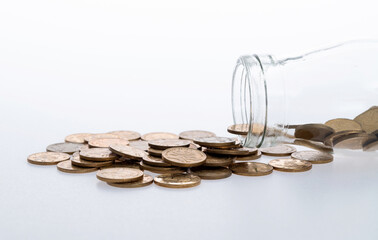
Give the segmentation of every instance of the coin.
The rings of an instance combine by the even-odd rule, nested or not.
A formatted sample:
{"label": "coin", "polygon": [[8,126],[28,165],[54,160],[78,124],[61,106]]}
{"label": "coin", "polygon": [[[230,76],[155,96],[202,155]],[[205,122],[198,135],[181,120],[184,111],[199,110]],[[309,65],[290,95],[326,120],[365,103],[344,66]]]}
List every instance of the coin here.
{"label": "coin", "polygon": [[322,124],[306,124],[302,125],[299,125],[295,130],[295,134],[294,134],[296,138],[307,139],[307,140],[318,141],[323,142],[326,137],[334,133],[335,131],[334,129],[326,125]]}
{"label": "coin", "polygon": [[[140,169],[140,165],[139,162],[135,161],[136,162],[128,160],[124,161],[117,161],[117,160],[113,162],[110,167],[122,167],[133,168]],[[109,166],[106,166],[102,168],[108,167]]]}
{"label": "coin", "polygon": [[96,138],[89,141],[88,144],[90,147],[101,148],[107,148],[112,144],[128,145],[129,143],[129,141],[125,139],[109,138]]}
{"label": "coin", "polygon": [[309,161],[314,164],[328,163],[333,161],[333,157],[331,154],[318,151],[298,151],[300,152],[295,152],[291,154],[291,157],[295,159]]}
{"label": "coin", "polygon": [[172,133],[162,132],[154,132],[145,134],[141,137],[143,139],[141,140],[149,141],[159,139],[177,139],[180,137],[177,135]]}
{"label": "coin", "polygon": [[243,156],[252,155],[258,152],[256,148],[244,148],[226,149],[207,148],[204,151],[204,152],[212,154],[224,155],[235,156]]}
{"label": "coin", "polygon": [[129,142],[129,146],[134,147],[140,149],[144,151],[147,151],[149,147],[149,146],[147,141],[139,140],[137,141],[131,141]]}
{"label": "coin", "polygon": [[216,156],[207,154],[207,157],[205,162],[203,165],[203,166],[216,167],[226,167],[233,163],[235,157],[223,156]]}
{"label": "coin", "polygon": [[373,140],[375,141],[369,141],[369,142],[364,144],[363,149],[365,151],[378,151],[378,139]]}
{"label": "coin", "polygon": [[246,156],[236,156],[235,161],[248,161],[255,160],[260,158],[262,154],[260,150],[258,150],[255,154]]}
{"label": "coin", "polygon": [[234,124],[236,125],[232,125],[227,128],[227,131],[230,133],[240,135],[247,135],[249,131],[250,125],[248,124]]}
{"label": "coin", "polygon": [[149,146],[155,149],[159,149],[164,150],[168,148],[177,147],[187,147],[190,145],[191,141],[187,140],[175,139],[155,139],[157,140],[152,140],[148,141]]}
{"label": "coin", "polygon": [[143,158],[143,162],[153,166],[157,166],[166,167],[171,166],[171,165],[163,161],[164,160],[160,157],[156,157],[148,155],[145,155]]}
{"label": "coin", "polygon": [[347,131],[342,131],[334,133],[328,136],[324,139],[324,144],[327,146],[331,146],[331,147],[338,141],[337,139],[339,138],[350,134],[363,133],[363,131],[361,130],[345,130]]}
{"label": "coin", "polygon": [[96,161],[109,161],[117,159],[117,156],[111,152],[108,148],[91,148],[89,149],[81,150],[80,153],[80,158],[85,160]]}
{"label": "coin", "polygon": [[153,177],[147,174],[144,174],[142,179],[137,181],[124,183],[112,183],[108,182],[109,185],[112,186],[122,188],[133,188],[144,187],[149,185],[153,183]]}
{"label": "coin", "polygon": [[49,152],[60,152],[69,154],[73,154],[75,152],[81,150],[79,149],[85,145],[78,143],[73,143],[65,142],[63,143],[58,143],[47,146],[46,151]]}
{"label": "coin", "polygon": [[295,139],[293,143],[291,144],[303,146],[317,150],[321,151],[326,152],[332,153],[333,152],[333,148],[329,146],[327,146],[320,142],[310,141],[312,140],[300,139]]}
{"label": "coin", "polygon": [[261,150],[262,154],[272,156],[290,156],[293,152],[297,151],[295,150],[297,149],[291,146],[285,145],[279,145],[277,146],[264,148],[260,148],[260,152]]}
{"label": "coin", "polygon": [[72,165],[71,160],[68,160],[60,162],[57,165],[57,169],[63,172],[70,173],[86,173],[93,172],[97,170],[97,168],[89,168],[79,167]]}
{"label": "coin", "polygon": [[174,188],[187,188],[197,186],[199,185],[201,181],[200,177],[196,176],[192,174],[181,173],[178,173],[174,174],[165,174],[156,176],[154,179],[155,184],[156,184],[163,187]]}
{"label": "coin", "polygon": [[105,168],[98,171],[96,175],[99,180],[112,183],[123,183],[136,181],[144,179],[143,178],[143,171],[134,168],[116,167],[114,168]]}
{"label": "coin", "polygon": [[79,152],[75,152],[71,157],[71,164],[75,166],[81,167],[94,168],[104,167],[112,165],[113,161],[108,161],[98,162],[85,160],[80,158],[80,156]]}
{"label": "coin", "polygon": [[371,133],[377,130],[378,130],[378,106],[374,106],[357,116],[354,120],[360,124],[363,130],[367,133]]}
{"label": "coin", "polygon": [[207,179],[211,180],[216,179],[221,179],[226,178],[231,176],[232,174],[231,170],[225,167],[205,167],[201,166],[201,167],[192,168],[191,171],[193,174],[198,176],[202,179]]}
{"label": "coin", "polygon": [[78,133],[69,135],[65,138],[65,142],[78,143],[85,143],[85,142],[84,138],[91,135],[90,133]]}
{"label": "coin", "polygon": [[334,148],[351,149],[357,150],[358,149],[362,149],[365,142],[369,140],[370,137],[369,134],[365,133],[358,133],[354,134],[351,134],[343,136],[338,138],[333,142],[334,144]]}
{"label": "coin", "polygon": [[193,167],[201,165],[205,162],[206,158],[206,154],[198,150],[194,149],[186,148],[182,147],[178,147],[176,148],[170,148],[163,151],[162,156],[163,160],[168,163],[174,166],[183,167]]}
{"label": "coin", "polygon": [[231,171],[236,174],[238,175],[249,176],[262,176],[270,174],[273,172],[273,167],[269,165],[264,163],[252,162],[238,162],[240,163],[235,163],[230,166]]}
{"label": "coin", "polygon": [[216,135],[215,133],[207,131],[199,130],[192,130],[188,131],[185,131],[180,133],[179,136],[181,139],[192,140],[192,141],[196,138],[211,137],[215,137]]}
{"label": "coin", "polygon": [[141,169],[156,173],[164,174],[167,173],[182,173],[187,171],[187,169],[183,168],[170,166],[166,167],[160,166],[155,166],[147,164],[146,163],[142,161],[140,164]]}
{"label": "coin", "polygon": [[151,155],[157,157],[162,157],[162,153],[164,150],[155,149],[153,148],[149,148],[148,151],[149,155]]}
{"label": "coin", "polygon": [[270,164],[275,170],[287,172],[301,172],[310,170],[312,167],[312,166],[311,162],[302,160],[294,159],[274,159],[269,162],[269,166]]}
{"label": "coin", "polygon": [[195,143],[205,147],[219,147],[228,146],[232,146],[236,145],[236,141],[234,138],[220,137],[207,137],[205,138],[198,138],[194,139],[194,141]]}
{"label": "coin", "polygon": [[118,136],[118,135],[106,133],[100,133],[98,134],[92,134],[88,136],[84,137],[84,141],[86,142],[90,142],[88,141],[98,138],[122,138]]}
{"label": "coin", "polygon": [[189,148],[196,149],[200,149],[201,147],[201,146],[192,142],[191,142],[189,146]]}
{"label": "coin", "polygon": [[121,156],[123,156],[130,159],[137,160],[142,160],[143,158],[147,153],[144,151],[140,149],[133,147],[117,144],[111,144],[109,148],[112,152]]}
{"label": "coin", "polygon": [[118,136],[129,141],[132,141],[137,140],[141,138],[141,136],[138,132],[132,131],[121,130],[119,131],[113,131],[109,132],[109,134],[113,134]]}
{"label": "coin", "polygon": [[65,153],[55,152],[42,152],[40,153],[36,153],[32,154],[27,157],[27,161],[30,163],[40,165],[54,165],[58,163],[69,159],[70,157],[71,156]]}
{"label": "coin", "polygon": [[360,131],[362,130],[361,125],[357,122],[356,121],[344,118],[337,118],[328,121],[324,124],[332,128],[337,132],[352,130],[356,131]]}

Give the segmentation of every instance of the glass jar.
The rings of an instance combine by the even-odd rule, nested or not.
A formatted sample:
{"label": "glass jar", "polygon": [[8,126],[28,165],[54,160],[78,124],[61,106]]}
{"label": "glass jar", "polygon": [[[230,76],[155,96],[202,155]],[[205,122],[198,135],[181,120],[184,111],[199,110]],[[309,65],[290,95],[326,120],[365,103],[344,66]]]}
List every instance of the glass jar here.
{"label": "glass jar", "polygon": [[245,147],[266,147],[286,142],[304,145],[335,147],[375,151],[378,147],[378,41],[370,40],[349,42],[311,52],[297,57],[279,58],[272,55],[247,55],[239,57],[234,71],[232,85],[232,103],[234,124],[242,130],[241,141]]}

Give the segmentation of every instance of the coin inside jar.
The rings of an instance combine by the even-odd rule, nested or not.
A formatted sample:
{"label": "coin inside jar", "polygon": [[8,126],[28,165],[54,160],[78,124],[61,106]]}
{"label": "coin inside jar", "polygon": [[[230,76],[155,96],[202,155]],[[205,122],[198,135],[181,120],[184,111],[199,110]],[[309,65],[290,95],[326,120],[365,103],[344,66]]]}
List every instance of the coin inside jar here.
{"label": "coin inside jar", "polygon": [[240,163],[235,163],[230,166],[231,171],[236,174],[238,175],[249,176],[262,176],[270,174],[273,172],[273,167],[269,165],[264,163],[252,162],[238,162]]}
{"label": "coin inside jar", "polygon": [[65,153],[55,152],[43,152],[39,153],[36,153],[32,154],[27,157],[27,161],[30,163],[40,165],[54,165],[60,162],[70,159],[70,155],[69,155]]}
{"label": "coin inside jar", "polygon": [[148,164],[151,165],[155,166],[159,166],[166,167],[171,166],[171,165],[163,161],[164,160],[160,157],[156,157],[148,155],[146,155],[143,157],[143,161]]}
{"label": "coin inside jar", "polygon": [[205,147],[219,147],[228,146],[232,146],[236,145],[236,141],[234,138],[220,137],[207,137],[205,138],[198,138],[194,139],[194,143],[198,144]]}
{"label": "coin inside jar", "polygon": [[183,167],[193,167],[201,165],[205,162],[206,158],[206,154],[201,151],[195,149],[180,147],[176,147],[178,148],[170,148],[163,151],[162,156],[163,160],[168,163],[174,166]]}
{"label": "coin inside jar", "polygon": [[269,166],[270,164],[275,170],[287,172],[301,172],[310,170],[312,167],[312,166],[311,162],[302,160],[294,159],[274,159],[269,162]]}
{"label": "coin inside jar", "polygon": [[79,167],[72,165],[72,164],[71,160],[67,160],[65,161],[59,162],[57,165],[57,169],[60,171],[68,173],[86,173],[93,172],[97,170],[97,168],[91,168]]}
{"label": "coin inside jar", "polygon": [[333,157],[331,154],[323,152],[317,151],[299,151],[291,154],[291,156],[292,158],[302,160],[309,161],[314,164],[328,163],[333,161]]}
{"label": "coin inside jar", "polygon": [[144,174],[143,178],[140,180],[131,182],[123,183],[114,183],[108,182],[109,185],[114,187],[125,188],[133,188],[144,187],[152,184],[153,182],[153,177],[147,174]]}
{"label": "coin inside jar", "polygon": [[232,174],[231,170],[225,167],[209,167],[199,166],[201,167],[192,168],[191,171],[194,174],[198,176],[202,179],[206,179],[210,180],[221,179],[226,178],[231,176]]}
{"label": "coin inside jar", "polygon": [[211,137],[215,137],[216,135],[215,133],[207,131],[199,130],[192,130],[188,131],[185,131],[180,133],[179,136],[181,139],[191,140],[192,141],[196,138]]}
{"label": "coin inside jar", "polygon": [[297,149],[291,146],[285,145],[279,145],[277,146],[264,148],[260,148],[260,150],[262,153],[263,154],[271,156],[290,156],[293,152],[297,151],[295,150]]}
{"label": "coin inside jar", "polygon": [[70,159],[72,165],[80,167],[95,168],[104,167],[112,165],[113,161],[91,161],[85,160],[80,158],[80,156],[79,152],[75,152],[71,157]]}
{"label": "coin inside jar", "polygon": [[63,143],[58,143],[47,146],[46,151],[49,152],[60,152],[69,154],[73,154],[75,152],[79,151],[81,147],[85,146],[84,145],[79,143],[73,143],[65,142]]}
{"label": "coin inside jar", "polygon": [[116,167],[114,168],[105,168],[98,171],[96,175],[99,180],[112,183],[123,183],[137,181],[143,179],[143,171],[134,168]]}
{"label": "coin inside jar", "polygon": [[91,148],[89,149],[81,150],[80,153],[80,158],[85,159],[83,160],[98,161],[111,161],[117,159],[117,156],[110,151],[109,149],[105,148]]}
{"label": "coin inside jar", "polygon": [[129,145],[129,141],[125,139],[111,138],[97,138],[90,140],[88,143],[89,146],[93,148],[108,148],[110,145],[115,144],[125,145],[125,146]]}
{"label": "coin inside jar", "polygon": [[151,132],[153,133],[148,133],[143,135],[141,138],[145,141],[149,141],[159,139],[177,139],[180,137],[177,135],[172,133],[162,132]]}
{"label": "coin inside jar", "polygon": [[112,131],[108,133],[111,134],[119,136],[120,138],[125,139],[129,141],[132,141],[137,140],[141,138],[141,136],[138,132],[132,131],[121,130],[119,131]]}
{"label": "coin inside jar", "polygon": [[112,152],[118,155],[123,156],[130,159],[137,160],[142,160],[143,158],[146,154],[146,152],[140,149],[133,147],[117,144],[111,144],[109,148]]}
{"label": "coin inside jar", "polygon": [[154,139],[156,140],[152,140],[148,141],[149,146],[155,149],[159,149],[164,150],[168,148],[177,147],[187,147],[190,145],[191,141],[187,140],[177,139]]}
{"label": "coin inside jar", "polygon": [[65,141],[66,142],[76,143],[80,143],[84,144],[85,142],[84,138],[91,135],[90,133],[75,133],[77,134],[73,134],[66,136]]}
{"label": "coin inside jar", "polygon": [[201,183],[201,178],[192,174],[181,173],[177,173],[175,174],[165,174],[156,176],[154,179],[155,184],[159,186],[170,188],[185,188],[197,186]]}

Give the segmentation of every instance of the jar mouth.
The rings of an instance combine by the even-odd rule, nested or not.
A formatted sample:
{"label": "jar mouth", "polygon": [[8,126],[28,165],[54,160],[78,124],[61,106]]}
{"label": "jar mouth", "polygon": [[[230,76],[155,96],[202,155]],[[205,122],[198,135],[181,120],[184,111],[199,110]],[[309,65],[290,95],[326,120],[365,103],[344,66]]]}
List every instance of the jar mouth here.
{"label": "jar mouth", "polygon": [[240,138],[244,147],[259,147],[263,144],[267,128],[267,109],[268,105],[267,90],[263,67],[258,55],[247,55],[245,56],[241,56],[238,60],[233,74],[232,87],[232,107],[234,124],[242,124],[248,128],[248,134]]}

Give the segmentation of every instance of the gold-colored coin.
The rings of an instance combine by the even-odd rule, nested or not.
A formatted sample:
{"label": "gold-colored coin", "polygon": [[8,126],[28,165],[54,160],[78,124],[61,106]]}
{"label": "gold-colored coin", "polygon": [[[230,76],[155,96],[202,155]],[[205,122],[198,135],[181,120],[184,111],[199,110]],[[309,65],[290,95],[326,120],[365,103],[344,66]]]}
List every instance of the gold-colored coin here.
{"label": "gold-colored coin", "polygon": [[293,152],[297,151],[295,150],[297,149],[291,146],[285,145],[279,145],[277,146],[264,148],[260,148],[260,152],[261,150],[262,154],[272,156],[290,156]]}
{"label": "gold-colored coin", "polygon": [[125,139],[109,138],[96,138],[89,141],[88,144],[90,147],[99,148],[108,148],[110,145],[115,144],[125,145],[125,146],[129,145],[129,141]]}
{"label": "gold-colored coin", "polygon": [[207,154],[207,157],[205,162],[203,165],[203,166],[216,167],[226,167],[233,163],[235,157],[223,156],[218,156]]}
{"label": "gold-colored coin", "polygon": [[208,148],[207,147],[204,151],[204,152],[212,154],[222,155],[235,156],[246,156],[256,154],[258,150],[255,148],[249,148],[243,147],[245,148],[224,149]]}
{"label": "gold-colored coin", "polygon": [[67,153],[53,152],[42,152],[40,153],[35,153],[28,156],[27,161],[30,163],[40,165],[54,165],[60,162],[70,159],[70,155],[66,154]]}
{"label": "gold-colored coin", "polygon": [[193,174],[198,176],[202,179],[214,180],[219,179],[227,178],[231,176],[232,174],[231,170],[225,167],[205,167],[201,166],[201,167],[192,168],[191,171]]}
{"label": "gold-colored coin", "polygon": [[328,152],[331,153],[333,152],[333,148],[322,143],[304,139],[295,139],[293,143],[291,144],[303,146],[317,150],[324,152]]}
{"label": "gold-colored coin", "polygon": [[78,143],[85,143],[85,142],[84,138],[93,134],[88,133],[77,133],[75,134],[68,135],[65,139],[65,142]]}
{"label": "gold-colored coin", "polygon": [[108,133],[116,135],[118,136],[129,141],[132,141],[137,140],[141,138],[141,136],[138,132],[132,131],[121,130],[119,131],[112,131]]}
{"label": "gold-colored coin", "polygon": [[269,165],[264,163],[252,162],[238,162],[240,163],[235,163],[230,166],[231,171],[236,174],[238,175],[249,176],[262,176],[270,174],[273,172],[273,167]]}
{"label": "gold-colored coin", "polygon": [[118,155],[123,156],[130,159],[137,160],[142,160],[143,158],[147,153],[144,151],[140,149],[134,147],[117,144],[111,144],[109,148],[112,152]]}
{"label": "gold-colored coin", "polygon": [[206,154],[198,150],[187,148],[182,147],[179,147],[175,148],[170,148],[163,151],[162,156],[163,160],[168,163],[174,166],[183,167],[193,167],[202,165],[205,162],[206,158]]}
{"label": "gold-colored coin", "polygon": [[300,152],[295,152],[291,154],[291,156],[293,159],[297,159],[302,160],[309,161],[314,164],[319,164],[332,162],[333,161],[333,157],[331,154],[323,152],[317,151],[298,151]]}
{"label": "gold-colored coin", "polygon": [[146,163],[142,161],[140,164],[141,169],[149,171],[155,173],[163,174],[168,173],[182,173],[187,171],[187,169],[183,168],[170,166],[166,167],[160,166],[155,166],[147,164]]}
{"label": "gold-colored coin", "polygon": [[189,148],[196,149],[201,149],[201,146],[192,142],[191,142],[189,146]]}
{"label": "gold-colored coin", "polygon": [[162,157],[162,153],[164,150],[155,149],[153,148],[149,148],[148,150],[148,154],[152,156],[158,157]]}
{"label": "gold-colored coin", "polygon": [[287,172],[301,172],[310,170],[312,167],[312,166],[311,162],[302,160],[294,159],[274,159],[269,162],[269,166],[270,164],[275,170]]}
{"label": "gold-colored coin", "polygon": [[360,124],[363,130],[367,133],[371,133],[378,130],[378,106],[374,106],[357,116],[354,120]]}
{"label": "gold-colored coin", "polygon": [[345,130],[347,131],[343,131],[337,132],[326,137],[324,141],[324,144],[327,146],[331,146],[331,147],[336,143],[337,143],[339,138],[352,134],[363,133],[365,133],[361,130]]}
{"label": "gold-colored coin", "polygon": [[[250,129],[250,125],[248,124],[236,124],[228,127],[227,130],[229,133],[239,135],[247,135]],[[253,124],[251,130],[252,135],[261,135],[264,131],[265,128],[264,125],[260,124]],[[265,130],[268,131],[268,129]]]}
{"label": "gold-colored coin", "polygon": [[234,138],[220,137],[209,137],[205,138],[198,138],[194,139],[194,143],[198,144],[205,147],[216,147],[234,146],[236,145],[236,141]]}
{"label": "gold-colored coin", "polygon": [[117,159],[118,157],[114,154],[107,148],[91,148],[89,149],[81,150],[80,153],[80,158],[85,160],[96,161],[111,161]]}
{"label": "gold-colored coin", "polygon": [[133,168],[118,167],[114,168],[105,168],[98,171],[96,175],[99,180],[104,181],[110,183],[122,183],[138,181],[143,179],[143,171]]}
{"label": "gold-colored coin", "polygon": [[60,162],[57,165],[57,169],[63,172],[70,173],[86,173],[93,172],[97,170],[97,168],[89,168],[79,167],[72,165],[71,160],[68,160]]}
{"label": "gold-colored coin", "polygon": [[295,134],[294,134],[296,138],[307,139],[307,140],[318,141],[323,142],[326,137],[334,133],[335,131],[334,129],[324,124],[305,124],[303,125],[299,125],[295,130]]}
{"label": "gold-colored coin", "polygon": [[148,151],[149,146],[147,141],[139,140],[137,141],[131,141],[129,142],[129,146],[134,147],[140,149],[144,151]]}
{"label": "gold-colored coin", "polygon": [[157,176],[154,179],[155,184],[159,186],[170,188],[187,188],[197,186],[201,183],[201,178],[192,174],[182,173],[177,173],[175,174],[165,174]]}
{"label": "gold-colored coin", "polygon": [[98,134],[92,134],[88,136],[84,137],[84,141],[87,142],[88,142],[94,139],[99,138],[122,138],[119,136],[114,134],[106,133],[100,133]]}
{"label": "gold-colored coin", "polygon": [[181,139],[191,140],[192,141],[197,138],[210,137],[215,137],[216,135],[215,133],[207,131],[199,130],[192,130],[188,131],[185,131],[180,133],[179,136]]}
{"label": "gold-colored coin", "polygon": [[49,152],[60,152],[69,154],[73,154],[75,152],[79,151],[81,147],[85,146],[84,145],[79,143],[73,143],[65,142],[63,143],[58,143],[47,146],[46,151]]}
{"label": "gold-colored coin", "polygon": [[258,150],[255,154],[246,156],[236,156],[235,161],[248,161],[255,160],[260,158],[262,154],[260,150]]}
{"label": "gold-colored coin", "polygon": [[187,147],[190,145],[191,141],[187,140],[177,139],[158,139],[154,140],[148,141],[149,146],[155,149],[166,150],[164,149],[175,147]]}
{"label": "gold-colored coin", "polygon": [[144,174],[143,178],[140,180],[132,182],[122,183],[107,183],[111,186],[122,188],[133,188],[144,187],[152,184],[153,182],[153,177],[149,175],[145,174]]}
{"label": "gold-colored coin", "polygon": [[80,158],[80,155],[78,151],[71,156],[71,164],[75,166],[81,167],[92,168],[97,168],[111,166],[113,163],[113,161],[104,161],[98,162],[85,160]]}
{"label": "gold-colored coin", "polygon": [[337,118],[328,121],[324,124],[334,129],[336,133],[339,132],[344,131],[348,131],[352,130],[356,131],[360,131],[362,130],[361,125],[357,122],[353,120],[344,118]]}
{"label": "gold-colored coin", "polygon": [[364,145],[365,142],[369,140],[370,136],[369,134],[365,133],[359,133],[355,134],[351,134],[347,135],[337,138],[337,140],[333,142],[334,144],[334,148],[351,149],[357,150],[358,149],[362,149]]}
{"label": "gold-colored coin", "polygon": [[[137,161],[123,160],[125,161],[117,161],[117,160],[113,162],[110,167],[123,167],[130,168],[141,169],[140,166],[139,162]],[[103,168],[105,168],[104,166]]]}
{"label": "gold-colored coin", "polygon": [[159,139],[177,139],[180,137],[177,135],[172,133],[162,132],[154,132],[145,134],[141,137],[143,139],[141,140],[149,141]]}
{"label": "gold-colored coin", "polygon": [[163,161],[164,160],[160,157],[156,157],[148,155],[147,155],[143,157],[143,162],[153,166],[155,166],[167,167],[172,166],[171,165]]}

